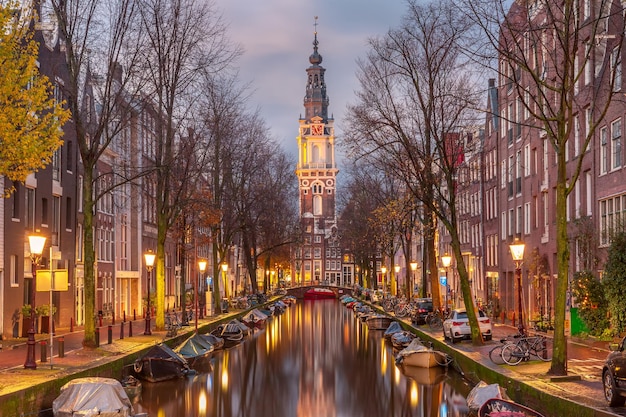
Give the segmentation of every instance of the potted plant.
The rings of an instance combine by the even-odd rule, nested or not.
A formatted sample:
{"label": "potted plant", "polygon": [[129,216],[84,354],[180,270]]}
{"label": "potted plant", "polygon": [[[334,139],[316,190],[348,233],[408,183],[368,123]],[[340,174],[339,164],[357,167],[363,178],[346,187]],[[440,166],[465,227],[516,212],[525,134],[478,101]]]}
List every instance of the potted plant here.
{"label": "potted plant", "polygon": [[31,321],[31,308],[32,308],[30,304],[26,304],[21,307],[22,322],[22,329],[21,336],[23,337],[27,337],[28,335],[28,331],[30,330],[33,323]]}
{"label": "potted plant", "polygon": [[41,318],[41,333],[50,333],[51,329],[50,328],[50,316],[55,314],[57,308],[53,305],[51,310],[49,303],[35,307],[36,315]]}

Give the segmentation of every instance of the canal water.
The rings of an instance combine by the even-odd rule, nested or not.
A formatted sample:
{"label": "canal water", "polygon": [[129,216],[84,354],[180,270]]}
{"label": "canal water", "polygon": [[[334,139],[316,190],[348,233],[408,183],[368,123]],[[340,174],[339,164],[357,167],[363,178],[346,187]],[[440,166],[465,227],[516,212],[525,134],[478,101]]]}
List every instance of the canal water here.
{"label": "canal water", "polygon": [[369,331],[366,324],[356,319],[354,313],[335,300],[300,301],[287,309],[285,313],[268,321],[266,328],[257,331],[240,345],[215,354],[209,369],[184,379],[155,383],[144,382],[142,395],[135,400],[135,412],[148,412],[149,417],[207,416],[214,417],[374,417],[400,416],[439,417],[469,415],[465,398],[471,387],[452,369],[406,369],[396,366],[392,345],[384,340],[382,331]]}

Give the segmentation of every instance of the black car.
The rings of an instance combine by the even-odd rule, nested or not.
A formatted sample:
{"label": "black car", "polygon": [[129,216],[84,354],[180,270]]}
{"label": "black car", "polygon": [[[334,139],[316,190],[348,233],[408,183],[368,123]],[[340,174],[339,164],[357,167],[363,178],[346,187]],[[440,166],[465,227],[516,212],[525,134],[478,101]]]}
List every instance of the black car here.
{"label": "black car", "polygon": [[415,300],[416,307],[413,311],[411,318],[412,323],[417,324],[424,324],[426,323],[425,319],[427,315],[433,311],[433,303],[431,298],[420,298]]}
{"label": "black car", "polygon": [[618,344],[610,344],[609,348],[611,351],[606,358],[602,373],[603,387],[605,398],[609,406],[623,406],[626,400],[626,353],[625,349],[626,337]]}

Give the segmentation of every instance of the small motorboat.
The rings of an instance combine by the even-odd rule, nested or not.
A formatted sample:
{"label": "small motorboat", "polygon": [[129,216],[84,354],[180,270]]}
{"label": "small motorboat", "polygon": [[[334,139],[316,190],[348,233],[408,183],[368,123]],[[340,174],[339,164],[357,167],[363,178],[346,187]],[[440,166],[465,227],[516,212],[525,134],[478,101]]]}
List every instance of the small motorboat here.
{"label": "small motorboat", "polygon": [[201,337],[208,341],[208,343],[212,344],[214,346],[214,350],[219,350],[224,348],[224,342],[223,338],[214,335],[209,333],[210,334],[200,334],[200,338]]}
{"label": "small motorboat", "polygon": [[195,365],[202,366],[202,362],[205,362],[210,359],[215,348],[206,338],[199,334],[194,334],[186,340],[179,346],[174,351],[181,355],[184,359],[185,358],[191,367],[195,367]]}
{"label": "small motorboat", "polygon": [[391,342],[394,349],[400,351],[408,347],[411,342],[416,338],[416,335],[409,331],[404,331],[393,334],[391,338]]}
{"label": "small motorboat", "polygon": [[396,359],[396,362],[405,365],[427,368],[438,366],[448,366],[451,360],[445,353],[438,351],[424,345],[419,338],[414,338],[407,347],[399,352]]}
{"label": "small motorboat", "polygon": [[239,344],[243,341],[244,337],[244,333],[240,325],[247,327],[242,323],[236,320],[234,320],[224,325],[220,325],[214,330],[210,333],[224,340],[224,348],[229,348]]}
{"label": "small motorboat", "polygon": [[173,350],[168,346],[164,344],[158,344],[151,348],[145,355],[134,362],[133,367],[136,375],[141,379],[151,382],[156,382],[179,378],[188,374],[190,370],[187,360]]}
{"label": "small motorboat", "polygon": [[385,331],[383,335],[383,336],[386,340],[390,340],[394,334],[398,333],[403,331],[403,330],[399,322],[395,321],[393,321]]}
{"label": "small motorboat", "polygon": [[53,400],[52,409],[54,417],[73,417],[77,416],[86,417],[131,417],[148,416],[144,413],[135,414],[132,404],[120,381],[111,378],[93,377],[75,379],[67,383],[61,388],[59,396]]}
{"label": "small motorboat", "polygon": [[304,297],[305,300],[317,300],[334,299],[338,298],[334,291],[326,288],[320,288],[316,287],[310,289],[305,292]]}
{"label": "small motorboat", "polygon": [[493,398],[486,401],[480,408],[478,412],[478,417],[544,417],[544,415],[530,408],[512,401],[500,398]]}
{"label": "small motorboat", "polygon": [[370,330],[386,330],[394,320],[394,319],[386,315],[382,314],[372,314],[367,317],[366,322]]}
{"label": "small motorboat", "polygon": [[241,316],[241,321],[249,327],[252,328],[263,328],[267,322],[268,316],[259,310],[255,308],[242,317]]}
{"label": "small motorboat", "polygon": [[412,366],[402,364],[401,369],[404,375],[414,380],[417,384],[426,386],[430,386],[438,384],[444,381],[446,377],[446,373],[445,368],[439,366],[427,368]]}

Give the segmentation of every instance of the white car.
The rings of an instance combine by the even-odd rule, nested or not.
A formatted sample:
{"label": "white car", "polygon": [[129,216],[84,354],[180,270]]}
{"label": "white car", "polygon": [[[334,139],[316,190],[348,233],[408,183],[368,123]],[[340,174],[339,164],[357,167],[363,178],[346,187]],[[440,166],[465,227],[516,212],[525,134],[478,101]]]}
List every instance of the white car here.
{"label": "white car", "polygon": [[[443,323],[443,331],[444,339],[450,339],[453,344],[462,339],[471,339],[471,333],[467,313],[465,309],[456,309],[451,311],[451,315]],[[486,316],[484,312],[480,310],[476,310],[478,315],[479,326],[484,340],[492,340],[492,325],[490,319]]]}

